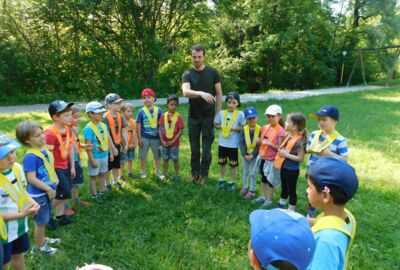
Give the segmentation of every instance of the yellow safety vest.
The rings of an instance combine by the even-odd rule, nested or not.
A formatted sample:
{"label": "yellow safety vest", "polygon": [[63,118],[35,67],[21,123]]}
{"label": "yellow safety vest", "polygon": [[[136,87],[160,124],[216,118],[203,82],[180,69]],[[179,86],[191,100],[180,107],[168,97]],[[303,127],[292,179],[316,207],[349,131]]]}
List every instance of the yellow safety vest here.
{"label": "yellow safety vest", "polygon": [[44,156],[42,152],[37,149],[29,149],[27,152],[27,154],[32,154],[40,158],[43,162],[47,172],[49,176],[49,180],[53,183],[57,183],[58,178],[57,177],[54,166],[54,158],[50,151],[49,152],[46,148],[45,150],[49,159],[49,160]]}
{"label": "yellow safety vest", "polygon": [[335,130],[321,142],[320,143],[319,139],[323,132],[324,133],[322,130],[317,130],[319,131],[315,131],[315,135],[311,142],[311,144],[307,147],[307,151],[310,152],[319,154],[320,153],[324,150],[328,148],[333,142],[337,138],[341,135]]}

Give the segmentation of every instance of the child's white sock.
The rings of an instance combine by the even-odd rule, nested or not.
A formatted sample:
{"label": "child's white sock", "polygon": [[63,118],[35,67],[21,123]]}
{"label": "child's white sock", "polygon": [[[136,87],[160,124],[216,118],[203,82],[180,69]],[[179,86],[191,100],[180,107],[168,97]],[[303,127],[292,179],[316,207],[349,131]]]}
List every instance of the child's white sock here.
{"label": "child's white sock", "polygon": [[287,199],[284,199],[280,198],[279,203],[281,205],[286,205],[287,201]]}

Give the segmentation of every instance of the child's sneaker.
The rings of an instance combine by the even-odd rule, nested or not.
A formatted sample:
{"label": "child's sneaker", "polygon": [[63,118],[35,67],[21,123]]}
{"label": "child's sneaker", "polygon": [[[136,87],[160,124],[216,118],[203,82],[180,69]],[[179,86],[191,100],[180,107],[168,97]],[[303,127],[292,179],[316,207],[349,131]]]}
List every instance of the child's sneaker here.
{"label": "child's sneaker", "polygon": [[235,190],[235,183],[228,183],[227,190],[227,191],[231,192]]}
{"label": "child's sneaker", "polygon": [[62,216],[62,217],[58,219],[58,221],[59,225],[63,226],[71,224],[76,222],[75,221],[75,220],[65,215]]}
{"label": "child's sneaker", "polygon": [[103,195],[106,193],[104,192],[99,192],[99,194],[91,197],[91,199],[94,203],[101,204],[103,202],[101,198],[100,197],[100,196],[98,195]]}
{"label": "child's sneaker", "polygon": [[253,200],[252,202],[255,204],[261,204],[265,202],[266,200],[263,196],[259,196],[259,197]]}
{"label": "child's sneaker", "polygon": [[52,217],[51,217],[47,225],[48,229],[53,230],[55,230],[57,226],[57,224],[56,220]]}
{"label": "child's sneaker", "polygon": [[133,173],[128,173],[128,177],[132,179],[136,178],[135,177],[135,174]]}
{"label": "child's sneaker", "polygon": [[57,253],[58,251],[58,249],[57,248],[53,248],[49,246],[47,240],[45,240],[43,244],[40,248],[33,248],[31,252],[32,254],[37,253],[42,253],[46,255],[53,255]]}
{"label": "child's sneaker", "polygon": [[225,181],[220,180],[217,187],[218,187],[219,191],[220,190],[224,189],[225,185]]}
{"label": "child's sneaker", "polygon": [[62,243],[60,242],[62,242],[60,238],[52,238],[46,237],[45,240],[48,244],[53,245],[58,245]]}
{"label": "child's sneaker", "polygon": [[178,175],[174,175],[173,180],[175,182],[179,182],[180,180],[180,176]]}
{"label": "child's sneaker", "polygon": [[157,173],[157,177],[162,181],[166,181],[167,179],[166,175],[161,173]]}
{"label": "child's sneaker", "polygon": [[284,204],[278,203],[278,207],[281,209],[285,209],[286,207],[286,205]]}
{"label": "child's sneaker", "polygon": [[261,208],[268,208],[272,206],[272,201],[271,201],[267,199],[266,198],[264,202],[261,206]]}
{"label": "child's sneaker", "polygon": [[144,180],[148,177],[147,176],[145,172],[141,172],[140,175],[140,179]]}
{"label": "child's sneaker", "polygon": [[240,196],[243,197],[248,193],[248,189],[242,188],[240,192]]}
{"label": "child's sneaker", "polygon": [[248,191],[244,196],[245,199],[249,199],[254,197],[255,196],[255,192],[251,191]]}

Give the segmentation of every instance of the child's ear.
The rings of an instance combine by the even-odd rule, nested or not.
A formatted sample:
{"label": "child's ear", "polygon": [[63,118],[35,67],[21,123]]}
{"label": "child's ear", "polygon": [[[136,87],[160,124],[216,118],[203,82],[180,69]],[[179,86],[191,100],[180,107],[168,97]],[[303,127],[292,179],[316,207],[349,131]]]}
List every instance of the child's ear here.
{"label": "child's ear", "polygon": [[322,190],[322,197],[323,203],[327,204],[328,203],[332,200],[330,199],[333,199],[330,193],[324,190]]}

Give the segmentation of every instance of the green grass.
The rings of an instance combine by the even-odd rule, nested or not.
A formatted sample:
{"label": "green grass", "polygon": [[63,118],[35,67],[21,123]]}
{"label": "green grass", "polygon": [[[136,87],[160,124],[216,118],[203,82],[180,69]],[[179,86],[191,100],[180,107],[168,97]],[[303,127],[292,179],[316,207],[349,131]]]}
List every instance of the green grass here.
{"label": "green grass", "polygon": [[[78,265],[94,262],[110,265],[115,269],[250,269],[247,257],[247,245],[249,237],[248,215],[255,208],[251,203],[240,198],[238,192],[232,193],[217,191],[215,187],[218,176],[218,168],[216,161],[217,140],[213,146],[213,160],[210,179],[205,186],[199,186],[183,181],[179,183],[162,183],[157,180],[133,181],[126,190],[113,192],[103,206],[94,205],[79,209],[76,224],[58,229],[54,232],[47,232],[51,236],[60,236],[63,240],[60,253],[53,257],[33,256],[27,253],[26,262],[28,269],[74,269]],[[337,105],[341,112],[341,119],[337,128],[348,140],[350,151],[350,163],[356,168],[360,181],[359,192],[347,206],[354,214],[358,222],[358,229],[352,254],[350,260],[350,269],[399,269],[400,245],[400,227],[398,206],[400,205],[400,163],[399,157],[400,149],[399,128],[400,110],[400,89],[392,88],[381,90],[315,97],[289,101],[277,101],[283,108],[285,114],[296,111],[307,114],[328,103]],[[0,115],[0,130],[13,136],[16,123],[26,119],[33,119],[45,125],[49,124],[47,114],[37,112],[9,115]],[[181,155],[181,174],[185,179],[189,177],[190,159],[187,131],[186,129],[182,138]],[[305,213],[307,203],[305,194],[304,163],[298,186],[298,211]],[[261,114],[272,101],[253,103]],[[308,126],[309,131],[317,129],[316,120],[309,119]],[[186,120],[187,105],[182,105],[179,109]],[[86,185],[82,193],[84,198],[89,197]],[[23,150],[18,150],[18,157],[22,160]],[[86,121],[85,115],[82,116],[82,126]],[[261,116],[259,123],[264,124],[265,120]],[[135,171],[138,172],[138,165],[135,161]],[[32,228],[29,235],[33,241]]]}

